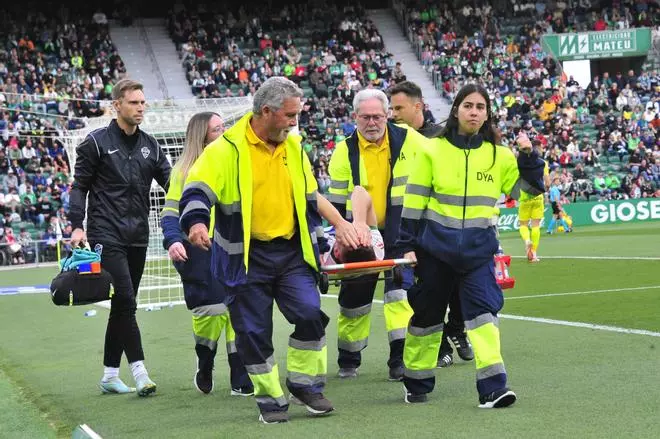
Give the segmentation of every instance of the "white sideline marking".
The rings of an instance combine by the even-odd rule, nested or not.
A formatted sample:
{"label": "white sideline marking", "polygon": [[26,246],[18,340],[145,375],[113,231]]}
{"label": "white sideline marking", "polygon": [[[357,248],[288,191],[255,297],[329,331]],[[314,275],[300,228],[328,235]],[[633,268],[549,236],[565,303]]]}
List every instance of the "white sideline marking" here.
{"label": "white sideline marking", "polygon": [[86,424],[80,424],[74,431],[72,437],[75,438],[80,438],[99,439],[103,439],[99,434]]}
{"label": "white sideline marking", "polygon": [[[588,323],[567,321],[542,318],[521,316],[506,314],[498,314],[499,318],[507,319],[549,324],[590,329],[611,332],[658,337],[660,337],[660,332],[656,332],[645,330],[625,328],[605,325],[600,325]],[[326,294],[321,296],[323,298],[338,298],[338,296]],[[371,302],[375,303],[384,304],[383,300],[375,299]]]}
{"label": "white sideline marking", "polygon": [[[596,260],[650,260],[648,261],[660,260],[660,257],[629,256],[541,256],[540,259],[573,259]],[[527,256],[522,256],[516,255],[510,257],[517,259],[527,259]]]}
{"label": "white sideline marking", "polygon": [[[633,329],[604,325],[600,325],[588,323],[567,321],[533,317],[521,316],[506,314],[499,314],[499,317],[506,319],[525,321],[589,329],[620,333],[660,337],[660,332],[656,332],[645,330]],[[516,298],[526,298],[545,297],[557,295],[565,295],[586,294],[602,292],[609,292],[628,291],[646,289],[658,289],[660,286],[649,286],[647,287],[640,287],[621,289],[601,290],[597,290],[585,292],[563,293],[558,293],[545,295],[525,296],[520,296]],[[175,301],[173,302],[162,302],[155,304],[147,304],[139,305],[138,308],[162,305],[162,306],[177,305],[185,303],[181,301]],[[109,308],[109,301],[99,302],[94,305],[104,308]],[[337,295],[326,294],[321,296],[321,298],[329,298],[338,299]],[[374,299],[371,303],[384,304],[384,300]],[[515,299],[510,297],[508,300]]]}
{"label": "white sideline marking", "polygon": [[[185,305],[185,301],[181,300],[174,300],[167,302],[159,302],[138,304],[137,307],[139,309],[144,309],[149,307],[156,308],[160,308],[160,309],[172,306],[179,305]],[[112,303],[108,300],[104,301],[93,304],[96,306],[107,309],[110,309]]]}
{"label": "white sideline marking", "polygon": [[656,285],[654,286],[635,287],[625,288],[607,289],[575,292],[553,293],[542,294],[522,296],[506,297],[505,296],[505,300],[529,299],[534,298],[578,295],[594,294],[612,292],[637,291],[642,290],[655,289],[659,289],[660,285]]}
{"label": "white sideline marking", "polygon": [[656,332],[645,330],[625,328],[605,325],[601,325],[581,322],[576,322],[560,320],[542,318],[521,316],[505,314],[499,314],[499,317],[507,319],[526,321],[556,325],[566,326],[590,329],[621,333],[630,334],[651,336],[656,337],[660,337],[660,332]]}
{"label": "white sideline marking", "polygon": [[[6,271],[23,270],[35,268],[42,268],[57,267],[59,263],[55,262],[40,262],[39,264],[35,263],[15,265],[4,266],[0,266],[0,271]],[[57,270],[53,272],[57,275]]]}

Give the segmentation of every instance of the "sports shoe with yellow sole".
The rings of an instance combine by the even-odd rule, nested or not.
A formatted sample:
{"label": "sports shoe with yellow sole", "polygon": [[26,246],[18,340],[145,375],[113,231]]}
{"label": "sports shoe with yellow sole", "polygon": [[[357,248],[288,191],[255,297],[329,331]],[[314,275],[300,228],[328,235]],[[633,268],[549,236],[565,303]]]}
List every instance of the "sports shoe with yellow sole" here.
{"label": "sports shoe with yellow sole", "polygon": [[156,392],[156,384],[151,380],[147,374],[141,374],[136,379],[137,394],[141,397],[145,397],[150,395]]}

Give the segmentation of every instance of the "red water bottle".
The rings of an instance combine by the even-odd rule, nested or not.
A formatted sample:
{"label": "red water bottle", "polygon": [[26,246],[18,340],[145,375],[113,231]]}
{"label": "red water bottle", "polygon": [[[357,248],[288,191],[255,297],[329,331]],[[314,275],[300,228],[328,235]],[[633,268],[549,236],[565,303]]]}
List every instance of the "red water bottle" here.
{"label": "red water bottle", "polygon": [[495,268],[495,272],[497,284],[503,289],[509,289],[514,287],[515,283],[515,278],[509,276],[509,272],[508,268],[511,262],[511,256],[505,255],[501,247],[500,247],[494,258]]}

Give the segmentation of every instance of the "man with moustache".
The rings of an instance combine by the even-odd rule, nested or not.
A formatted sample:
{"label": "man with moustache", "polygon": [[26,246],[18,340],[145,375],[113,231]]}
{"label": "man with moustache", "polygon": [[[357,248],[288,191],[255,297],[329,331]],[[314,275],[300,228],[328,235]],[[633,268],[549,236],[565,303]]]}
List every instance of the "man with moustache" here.
{"label": "man with moustache", "polygon": [[[352,194],[359,185],[365,188],[370,197],[376,217],[377,227],[383,237],[385,245],[385,259],[401,258],[403,254],[395,247],[407,177],[418,145],[425,143],[429,140],[414,130],[387,121],[388,99],[383,91],[375,89],[363,89],[356,94],[353,103],[357,130],[336,146],[329,165],[331,181],[328,198],[346,219],[350,220],[354,217]],[[342,283],[339,294],[340,311],[338,321],[338,377],[348,379],[357,377],[361,361],[361,351],[366,348],[370,331],[371,305],[374,296],[378,275],[367,275]],[[388,364],[390,381],[400,381],[403,376],[403,347],[406,330],[412,311],[408,303],[406,290],[413,283],[413,272],[411,267],[404,267],[402,285],[395,285],[390,278],[386,278],[384,300],[384,315],[390,350]]]}
{"label": "man with moustache", "polygon": [[[288,422],[289,402],[302,405],[313,415],[324,415],[334,411],[333,404],[323,395],[327,370],[327,354],[325,328],[329,320],[321,309],[317,282],[320,265],[320,247],[324,247],[322,217],[335,227],[337,240],[352,248],[357,248],[359,239],[354,226],[342,218],[332,204],[317,192],[317,184],[308,158],[301,146],[300,137],[291,132],[297,124],[303,92],[296,84],[284,77],[271,77],[260,86],[253,98],[253,110],[238,121],[220,137],[210,143],[188,172],[179,206],[181,227],[191,244],[212,252],[212,274],[226,287],[226,301],[236,335],[236,348],[253,384],[260,421],[266,424]],[[294,329],[288,340],[286,385],[290,394],[288,400],[282,389],[272,341],[274,300]],[[209,239],[210,211],[215,206],[213,239]]]}

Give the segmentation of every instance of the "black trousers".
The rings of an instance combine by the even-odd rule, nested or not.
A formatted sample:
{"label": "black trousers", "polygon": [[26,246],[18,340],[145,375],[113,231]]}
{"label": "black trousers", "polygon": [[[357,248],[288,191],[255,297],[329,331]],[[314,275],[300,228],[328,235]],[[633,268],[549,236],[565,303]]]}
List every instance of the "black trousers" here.
{"label": "black trousers", "polygon": [[449,310],[447,322],[445,322],[443,336],[439,353],[439,359],[446,354],[453,354],[453,349],[449,341],[448,337],[462,334],[465,330],[459,293],[459,289],[458,284],[455,284],[450,294],[449,301]]}
{"label": "black trousers", "polygon": [[147,247],[137,247],[121,246],[99,242],[91,242],[93,250],[99,244],[103,245],[101,260],[102,267],[112,275],[114,292],[111,301],[111,306],[105,338],[104,355],[104,367],[119,367],[124,351],[129,363],[144,360],[140,331],[136,319],[136,311],[137,307],[136,296],[144,269],[146,259]]}

